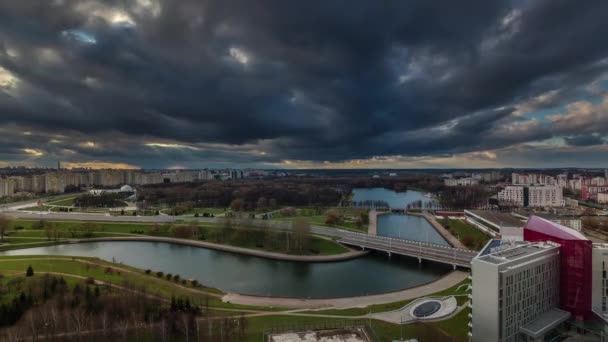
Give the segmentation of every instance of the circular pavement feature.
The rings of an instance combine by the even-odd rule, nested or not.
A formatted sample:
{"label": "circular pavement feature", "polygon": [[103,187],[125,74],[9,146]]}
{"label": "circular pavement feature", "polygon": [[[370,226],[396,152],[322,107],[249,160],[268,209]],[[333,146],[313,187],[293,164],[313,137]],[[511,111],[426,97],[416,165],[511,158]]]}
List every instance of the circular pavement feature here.
{"label": "circular pavement feature", "polygon": [[429,316],[439,311],[442,305],[439,301],[428,301],[419,305],[414,308],[412,313],[414,317],[420,318]]}

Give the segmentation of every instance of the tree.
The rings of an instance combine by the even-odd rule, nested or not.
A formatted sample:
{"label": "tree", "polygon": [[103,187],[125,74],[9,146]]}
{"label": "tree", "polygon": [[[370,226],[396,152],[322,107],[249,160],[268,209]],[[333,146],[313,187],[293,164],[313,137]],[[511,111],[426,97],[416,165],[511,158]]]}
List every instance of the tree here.
{"label": "tree", "polygon": [[26,271],[26,276],[29,277],[33,276],[34,275],[34,271],[31,265],[29,265]]}
{"label": "tree", "polygon": [[0,241],[4,241],[4,236],[7,230],[9,230],[13,223],[13,221],[11,217],[4,215],[0,215]]}
{"label": "tree", "polygon": [[475,241],[473,237],[469,235],[466,235],[462,237],[462,242],[466,247],[470,248],[474,247],[475,243]]}
{"label": "tree", "polygon": [[332,210],[326,213],[325,223],[329,225],[335,225],[339,224],[341,220],[340,217],[340,216],[336,211]]}
{"label": "tree", "polygon": [[243,204],[241,199],[234,199],[230,204],[230,208],[234,211],[238,212],[239,211],[242,209]]}
{"label": "tree", "polygon": [[299,254],[304,254],[310,249],[311,241],[312,236],[310,224],[307,220],[299,219],[294,222],[292,235],[293,237],[293,243],[291,244],[294,251]]}
{"label": "tree", "polygon": [[257,210],[261,211],[266,210],[268,206],[268,202],[266,198],[264,197],[260,197],[257,202]]}

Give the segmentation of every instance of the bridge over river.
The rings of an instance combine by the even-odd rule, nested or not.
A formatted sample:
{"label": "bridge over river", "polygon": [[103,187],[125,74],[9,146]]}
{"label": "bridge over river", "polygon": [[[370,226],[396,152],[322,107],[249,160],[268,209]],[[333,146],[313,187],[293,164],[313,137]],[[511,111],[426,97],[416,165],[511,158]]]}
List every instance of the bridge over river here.
{"label": "bridge over river", "polygon": [[[395,254],[417,258],[421,261],[427,260],[466,268],[470,268],[471,261],[478,252],[429,243],[372,235],[345,230],[312,225],[311,233],[333,237],[340,243],[361,248],[386,252],[390,255]],[[27,219],[41,219],[93,221],[136,222],[163,223],[175,222],[177,218],[170,216],[107,216],[96,214],[72,213],[44,213],[44,215],[14,210],[11,215],[18,218]],[[254,225],[267,225],[277,229],[291,229],[291,223],[279,221],[253,220],[255,221],[242,221]],[[221,219],[213,218],[197,218],[191,217],[192,221],[220,223]]]}
{"label": "bridge over river", "polygon": [[390,255],[395,254],[418,258],[419,261],[426,260],[452,265],[455,269],[457,266],[461,267],[470,268],[472,259],[476,256],[477,252],[469,250],[434,244],[388,237],[377,236],[359,233],[350,232],[337,240],[338,242],[347,245],[368,249],[383,251]]}

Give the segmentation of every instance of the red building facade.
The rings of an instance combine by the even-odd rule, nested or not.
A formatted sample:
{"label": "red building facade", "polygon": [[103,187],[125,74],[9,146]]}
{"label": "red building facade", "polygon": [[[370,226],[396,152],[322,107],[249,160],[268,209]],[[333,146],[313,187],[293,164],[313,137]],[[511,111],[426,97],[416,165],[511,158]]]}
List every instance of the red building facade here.
{"label": "red building facade", "polygon": [[580,233],[574,230],[532,215],[524,228],[524,240],[532,242],[541,241],[552,241],[561,245],[560,256],[561,260],[560,279],[560,301],[562,309],[568,311],[578,320],[589,319],[594,316],[591,310],[592,294],[592,242]]}

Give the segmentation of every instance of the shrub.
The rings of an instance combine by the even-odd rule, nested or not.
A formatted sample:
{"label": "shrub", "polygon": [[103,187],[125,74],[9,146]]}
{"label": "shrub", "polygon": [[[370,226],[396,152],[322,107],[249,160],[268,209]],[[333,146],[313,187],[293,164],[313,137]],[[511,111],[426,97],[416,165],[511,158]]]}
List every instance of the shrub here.
{"label": "shrub", "polygon": [[34,275],[34,271],[31,265],[29,265],[26,271],[26,276],[29,277],[33,276]]}
{"label": "shrub", "polygon": [[475,240],[470,235],[466,235],[462,237],[462,243],[466,246],[470,248],[475,246]]}
{"label": "shrub", "polygon": [[172,278],[172,274],[171,273],[167,273],[165,276],[166,279],[169,280]]}
{"label": "shrub", "polygon": [[180,278],[181,277],[177,274],[173,276],[173,280],[176,282],[179,282]]}
{"label": "shrub", "polygon": [[194,287],[198,287],[199,285],[198,281],[196,280],[191,280],[191,285]]}
{"label": "shrub", "polygon": [[95,279],[92,277],[88,277],[85,282],[88,285],[94,285],[95,283]]}
{"label": "shrub", "polygon": [[162,271],[158,271],[157,273],[156,271],[156,276],[160,278],[163,277],[164,273]]}
{"label": "shrub", "polygon": [[146,269],[145,272],[148,276],[151,272],[151,270],[150,269]]}

